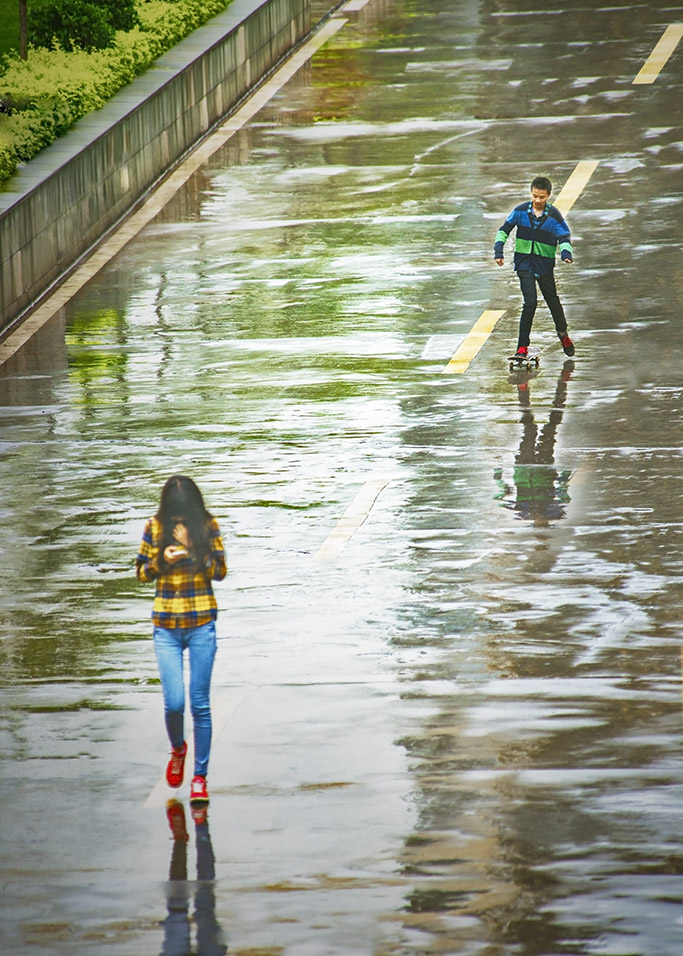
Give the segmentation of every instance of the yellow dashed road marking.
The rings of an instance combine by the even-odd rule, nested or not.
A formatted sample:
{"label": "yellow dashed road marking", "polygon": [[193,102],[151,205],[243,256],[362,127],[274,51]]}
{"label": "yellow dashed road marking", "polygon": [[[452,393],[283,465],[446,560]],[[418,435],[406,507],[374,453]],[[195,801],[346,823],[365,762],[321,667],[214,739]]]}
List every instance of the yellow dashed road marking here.
{"label": "yellow dashed road marking", "polygon": [[459,347],[452,358],[443,370],[444,374],[461,374],[465,372],[474,358],[483,346],[497,323],[506,310],[485,310],[475,324],[473,328]]}
{"label": "yellow dashed road marking", "polygon": [[683,36],[683,23],[675,23],[668,26],[654,48],[648,59],[632,82],[632,85],[639,84],[649,84],[653,83],[675,50]]}
{"label": "yellow dashed road marking", "polygon": [[318,550],[314,556],[317,560],[327,560],[335,558],[340,554],[350,539],[367,518],[377,498],[389,481],[388,479],[373,479],[366,482],[333,530]]}
{"label": "yellow dashed road marking", "polygon": [[553,202],[561,212],[564,217],[572,207],[585,187],[588,181],[599,164],[599,161],[590,160],[586,160],[578,163],[557,197]]}

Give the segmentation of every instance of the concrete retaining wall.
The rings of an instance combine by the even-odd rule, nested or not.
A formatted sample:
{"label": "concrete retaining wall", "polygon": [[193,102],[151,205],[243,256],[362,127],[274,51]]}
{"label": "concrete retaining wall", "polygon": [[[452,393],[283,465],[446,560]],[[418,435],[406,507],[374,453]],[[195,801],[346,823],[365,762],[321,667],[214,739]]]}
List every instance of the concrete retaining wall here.
{"label": "concrete retaining wall", "polygon": [[0,334],[12,326],[95,242],[134,206],[147,189],[245,94],[311,27],[311,0],[235,0],[228,9],[158,60],[154,67],[123,90],[102,109],[80,121],[74,130],[38,155],[0,191]]}

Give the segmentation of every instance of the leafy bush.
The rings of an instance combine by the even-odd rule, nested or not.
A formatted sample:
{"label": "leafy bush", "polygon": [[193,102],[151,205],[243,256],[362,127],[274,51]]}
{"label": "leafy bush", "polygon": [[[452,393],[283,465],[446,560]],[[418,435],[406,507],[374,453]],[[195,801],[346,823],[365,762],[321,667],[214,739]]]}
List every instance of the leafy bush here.
{"label": "leafy bush", "polygon": [[[0,77],[0,101],[11,105],[8,111],[0,111],[0,184],[13,176],[19,163],[26,162],[74,125],[76,121],[91,111],[99,108],[120,89],[146,70],[157,58],[228,5],[228,0],[139,0],[136,9],[140,24],[127,32],[117,31],[113,46],[88,52],[83,49],[38,49],[31,47],[26,62],[15,55],[8,56],[6,70]],[[124,7],[128,0],[120,0],[119,6]]]}
{"label": "leafy bush", "polygon": [[140,23],[134,0],[52,0],[48,4],[35,10],[30,10],[28,28],[30,42],[35,46],[51,49],[60,47],[67,52],[80,47],[85,50],[104,49],[113,42],[117,30],[128,31]]}
{"label": "leafy bush", "polygon": [[83,0],[56,0],[48,6],[29,13],[28,30],[29,39],[33,45],[50,49],[56,46],[68,51],[78,47],[88,50],[105,48],[114,40],[114,31],[103,9]]}
{"label": "leafy bush", "polygon": [[10,93],[0,97],[0,113],[4,113],[8,114],[25,109],[29,106],[29,101],[26,96],[15,96]]}
{"label": "leafy bush", "polygon": [[122,30],[127,31],[141,24],[137,11],[135,0],[96,0],[97,4],[105,9],[109,20],[114,30]]}

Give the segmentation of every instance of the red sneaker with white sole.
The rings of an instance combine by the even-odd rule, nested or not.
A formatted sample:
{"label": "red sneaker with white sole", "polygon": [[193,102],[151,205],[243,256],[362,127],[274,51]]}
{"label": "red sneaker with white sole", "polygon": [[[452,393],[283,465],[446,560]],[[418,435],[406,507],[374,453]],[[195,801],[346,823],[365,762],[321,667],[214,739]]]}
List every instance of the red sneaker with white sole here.
{"label": "red sneaker with white sole", "polygon": [[166,779],[169,786],[176,789],[182,785],[184,773],[184,765],[187,752],[187,743],[184,742],[181,750],[172,749],[171,754],[171,758],[167,766],[166,775]]}
{"label": "red sneaker with white sole", "polygon": [[206,784],[206,780],[203,776],[196,775],[192,780],[190,792],[190,801],[192,804],[209,802],[209,797]]}

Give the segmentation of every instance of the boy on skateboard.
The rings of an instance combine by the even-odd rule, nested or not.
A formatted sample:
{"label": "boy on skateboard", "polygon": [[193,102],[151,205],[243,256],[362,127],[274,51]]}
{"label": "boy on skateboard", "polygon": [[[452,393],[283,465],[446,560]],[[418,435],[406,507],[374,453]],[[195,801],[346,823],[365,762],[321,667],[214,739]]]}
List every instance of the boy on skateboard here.
{"label": "boy on skateboard", "polygon": [[570,356],[574,355],[575,348],[568,334],[565,314],[556,289],[554,270],[557,247],[559,246],[562,262],[568,264],[573,262],[570,231],[559,210],[548,201],[553,187],[548,177],[538,176],[531,182],[531,200],[515,207],[496,234],[494,245],[494,260],[499,267],[504,264],[503,247],[513,229],[517,229],[514,254],[514,269],[517,273],[523,297],[523,306],[520,319],[516,358],[523,360],[527,358],[532,324],[537,305],[537,283],[550,310],[557,333],[565,353]]}

